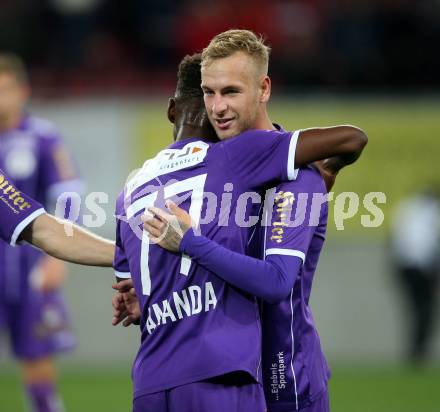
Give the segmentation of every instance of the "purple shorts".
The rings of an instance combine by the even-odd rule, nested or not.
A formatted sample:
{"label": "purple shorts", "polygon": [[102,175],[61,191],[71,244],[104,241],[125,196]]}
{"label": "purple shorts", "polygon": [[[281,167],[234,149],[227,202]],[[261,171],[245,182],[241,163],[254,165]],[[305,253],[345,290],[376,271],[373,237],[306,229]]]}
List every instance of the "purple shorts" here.
{"label": "purple shorts", "polygon": [[295,411],[304,412],[329,412],[330,410],[329,397],[328,390],[325,390],[321,396],[317,399],[310,405],[300,409],[296,409],[296,405],[292,404],[268,404],[267,412],[297,412]]}
{"label": "purple shorts", "polygon": [[241,412],[264,412],[266,409],[263,389],[261,385],[257,383],[248,383],[241,385],[237,385],[221,383],[215,378],[213,379],[187,384],[167,390],[151,394],[144,395],[137,398],[133,401],[133,412]]}
{"label": "purple shorts", "polygon": [[30,287],[20,297],[19,302],[9,302],[0,296],[0,330],[7,329],[10,339],[13,352],[17,358],[26,359],[36,359],[60,352],[72,350],[77,342],[71,331],[67,309],[60,291],[43,292],[35,290]]}

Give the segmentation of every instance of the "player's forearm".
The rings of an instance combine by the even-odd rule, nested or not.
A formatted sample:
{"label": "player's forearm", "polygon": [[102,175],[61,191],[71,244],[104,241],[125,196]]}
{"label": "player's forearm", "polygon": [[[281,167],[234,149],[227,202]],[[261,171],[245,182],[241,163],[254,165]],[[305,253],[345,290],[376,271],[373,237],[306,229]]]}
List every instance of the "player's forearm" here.
{"label": "player's forearm", "polygon": [[[25,231],[23,238],[52,256],[70,262],[85,265],[111,267],[112,265],[115,247],[112,241],[105,239],[85,230],[74,224],[58,219],[50,215],[46,214],[37,218],[33,223],[29,231]],[[72,233],[67,234],[65,228],[66,224],[71,226]]]}
{"label": "player's forearm", "polygon": [[302,130],[299,137],[295,155],[295,165],[299,167],[318,160],[329,159],[328,171],[335,173],[341,168],[346,165],[354,162],[360,155],[368,140],[366,134],[360,129],[354,126],[347,125],[324,128],[315,128]]}
{"label": "player's forearm", "polygon": [[359,151],[349,154],[332,157],[324,160],[322,164],[324,168],[324,170],[332,175],[336,175],[341,169],[355,162],[359,157],[363,149],[360,149]]}
{"label": "player's forearm", "polygon": [[276,303],[284,299],[289,293],[292,288],[301,266],[300,258],[293,257],[285,257],[282,261],[273,256],[273,261],[264,261],[234,252],[203,236],[198,236],[190,229],[182,238],[181,250],[199,264],[234,286],[248,293],[258,297],[270,303]]}

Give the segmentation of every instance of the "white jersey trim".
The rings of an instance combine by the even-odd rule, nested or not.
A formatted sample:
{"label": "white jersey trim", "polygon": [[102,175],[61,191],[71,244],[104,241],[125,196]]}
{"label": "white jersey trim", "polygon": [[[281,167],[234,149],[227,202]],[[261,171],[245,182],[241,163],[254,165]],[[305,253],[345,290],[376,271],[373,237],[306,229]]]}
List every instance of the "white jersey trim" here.
{"label": "white jersey trim", "polygon": [[279,255],[283,255],[299,257],[302,261],[304,264],[305,260],[305,253],[301,251],[297,250],[288,249],[276,248],[270,248],[265,251],[265,256],[276,254]]}
{"label": "white jersey trim", "polygon": [[295,180],[297,177],[299,170],[300,169],[295,168],[295,156],[298,138],[299,138],[300,130],[295,130],[297,131],[293,132],[289,146],[288,156],[287,169],[287,174],[288,180]]}
{"label": "white jersey trim", "polygon": [[129,272],[120,272],[115,270],[114,272],[116,277],[123,279],[130,279],[131,277],[131,273]]}
{"label": "white jersey trim", "polygon": [[46,213],[45,209],[43,208],[39,208],[32,213],[19,223],[15,228],[10,240],[10,244],[11,246],[15,246],[18,238],[24,229],[34,220],[39,216]]}

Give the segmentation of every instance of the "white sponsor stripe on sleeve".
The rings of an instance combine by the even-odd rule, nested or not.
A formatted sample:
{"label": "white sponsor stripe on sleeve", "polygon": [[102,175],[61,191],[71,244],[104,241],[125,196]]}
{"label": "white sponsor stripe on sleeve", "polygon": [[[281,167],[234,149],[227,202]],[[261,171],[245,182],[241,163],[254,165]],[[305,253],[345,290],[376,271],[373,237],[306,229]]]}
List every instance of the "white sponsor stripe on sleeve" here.
{"label": "white sponsor stripe on sleeve", "polygon": [[290,331],[291,333],[291,361],[290,363],[293,376],[294,389],[295,393],[295,399],[296,411],[300,410],[299,409],[298,400],[298,394],[297,387],[296,376],[293,364],[294,362],[295,347],[295,342],[293,328],[294,317],[293,306],[293,290],[292,288],[290,295],[290,299],[291,319]]}
{"label": "white sponsor stripe on sleeve", "polygon": [[131,277],[131,273],[129,272],[124,272],[114,271],[116,277],[123,279],[130,279]]}
{"label": "white sponsor stripe on sleeve", "polygon": [[283,255],[299,257],[303,262],[304,264],[305,260],[305,256],[304,252],[297,250],[288,249],[276,248],[270,248],[266,250],[265,254],[266,256],[275,254],[279,255]]}
{"label": "white sponsor stripe on sleeve", "polygon": [[10,240],[10,244],[11,246],[15,246],[18,238],[24,229],[34,220],[39,216],[45,213],[46,213],[44,208],[39,208],[32,213],[19,223],[16,227],[12,235]]}
{"label": "white sponsor stripe on sleeve", "polygon": [[297,177],[299,169],[295,168],[295,156],[298,138],[300,133],[300,130],[295,130],[297,131],[293,132],[289,146],[288,158],[287,167],[287,172],[288,180],[295,180]]}

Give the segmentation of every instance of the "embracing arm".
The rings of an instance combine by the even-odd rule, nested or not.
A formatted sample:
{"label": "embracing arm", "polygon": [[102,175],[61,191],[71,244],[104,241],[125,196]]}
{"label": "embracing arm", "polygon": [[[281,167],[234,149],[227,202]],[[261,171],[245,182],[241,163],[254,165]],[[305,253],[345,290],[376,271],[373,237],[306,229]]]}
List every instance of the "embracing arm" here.
{"label": "embracing arm", "polygon": [[276,303],[282,301],[290,292],[301,269],[302,261],[299,257],[291,256],[269,255],[264,261],[234,252],[203,236],[197,236],[191,228],[184,235],[180,245],[180,251],[190,256],[192,260],[214,273],[228,283],[248,293],[258,297],[270,303]]}
{"label": "embracing arm", "polygon": [[[339,158],[344,165],[352,163],[359,157],[368,140],[366,134],[360,129],[354,126],[347,125],[338,126],[323,128],[317,128],[305,129],[300,132],[296,149],[295,158],[295,163],[296,167],[303,166],[318,160],[333,158]],[[332,163],[332,171],[338,171],[337,165],[334,160]]]}
{"label": "embracing arm", "polygon": [[[368,141],[367,135],[360,129],[354,126],[346,125],[333,127],[305,129],[300,134],[297,145],[295,157],[295,165],[302,166],[313,161],[320,172],[326,184],[327,189],[329,192],[335,181],[337,173],[344,167],[355,162],[359,157]],[[317,155],[321,159],[326,160],[317,161]]]}
{"label": "embracing arm", "polygon": [[302,266],[302,260],[295,256],[284,256],[274,255],[267,256],[266,260],[261,260],[232,251],[201,235],[196,235],[191,227],[191,219],[188,213],[171,202],[167,202],[167,206],[172,215],[158,208],[149,208],[149,214],[142,217],[144,224],[144,229],[147,230],[153,242],[172,252],[182,252],[188,255],[196,262],[214,273],[225,281],[246,292],[261,298],[271,303],[275,303],[284,299],[289,293]]}
{"label": "embracing arm", "polygon": [[[113,260],[115,247],[114,242],[98,236],[70,222],[62,220],[48,214],[43,214],[35,219],[23,232],[20,237],[24,240],[43,250],[50,255],[59,259],[79,264],[85,265],[111,267]],[[72,232],[68,235],[65,226],[66,224]]]}

